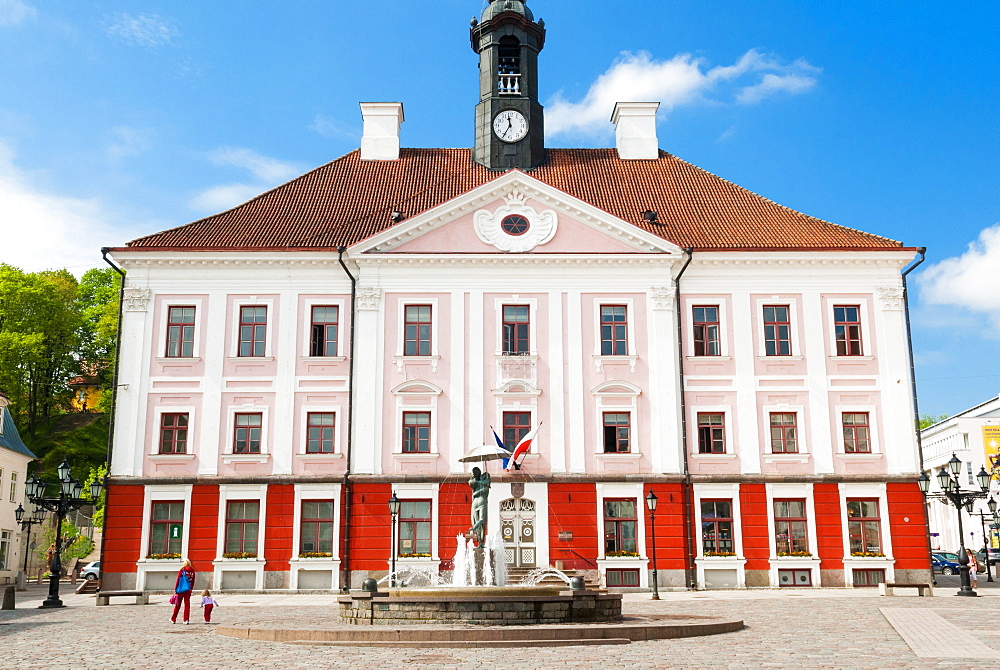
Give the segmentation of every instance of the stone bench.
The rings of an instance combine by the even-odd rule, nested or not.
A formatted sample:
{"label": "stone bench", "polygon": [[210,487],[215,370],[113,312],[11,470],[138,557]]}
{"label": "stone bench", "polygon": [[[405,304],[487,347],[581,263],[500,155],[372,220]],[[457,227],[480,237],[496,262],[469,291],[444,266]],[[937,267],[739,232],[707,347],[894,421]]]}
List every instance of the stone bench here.
{"label": "stone bench", "polygon": [[883,583],[879,584],[880,595],[885,596],[893,596],[895,588],[910,588],[917,589],[919,596],[924,596],[925,589],[928,596],[933,596],[933,590],[931,584],[921,583]]}
{"label": "stone bench", "polygon": [[148,604],[148,593],[141,591],[103,591],[96,594],[96,606],[106,606],[110,604],[110,598],[115,597],[135,597],[135,604],[143,605]]}

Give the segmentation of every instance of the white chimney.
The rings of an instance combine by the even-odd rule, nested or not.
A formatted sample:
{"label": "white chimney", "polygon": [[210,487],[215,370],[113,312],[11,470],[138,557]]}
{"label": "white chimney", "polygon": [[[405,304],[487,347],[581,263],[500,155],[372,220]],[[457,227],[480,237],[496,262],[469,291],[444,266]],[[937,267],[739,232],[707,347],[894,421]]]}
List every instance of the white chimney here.
{"label": "white chimney", "polygon": [[659,151],[656,133],[656,114],[660,102],[617,102],[611,120],[616,126],[616,146],[619,158],[624,160],[645,159],[658,159]]}
{"label": "white chimney", "polygon": [[361,142],[361,160],[398,160],[400,153],[400,126],[404,119],[402,103],[390,102],[381,103],[360,103],[363,120],[363,136]]}

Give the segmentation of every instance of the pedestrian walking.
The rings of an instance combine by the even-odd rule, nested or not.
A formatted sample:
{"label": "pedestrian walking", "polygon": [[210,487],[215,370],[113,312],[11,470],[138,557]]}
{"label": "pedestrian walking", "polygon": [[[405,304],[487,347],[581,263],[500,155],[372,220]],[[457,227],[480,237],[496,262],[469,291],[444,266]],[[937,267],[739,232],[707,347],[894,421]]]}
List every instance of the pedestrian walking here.
{"label": "pedestrian walking", "polygon": [[202,599],[201,601],[201,605],[204,609],[204,619],[206,623],[211,623],[211,614],[215,606],[218,606],[218,602],[212,597],[209,590],[205,589],[201,594]]}
{"label": "pedestrian walking", "polygon": [[976,556],[970,549],[966,549],[968,558],[969,574],[973,590],[977,588],[978,565]]}
{"label": "pedestrian walking", "polygon": [[171,600],[175,604],[171,618],[171,623],[176,623],[178,613],[182,604],[184,606],[183,619],[184,624],[189,624],[190,610],[190,598],[194,585],[196,573],[190,560],[185,559],[182,567],[178,572],[177,579],[175,585],[175,594]]}

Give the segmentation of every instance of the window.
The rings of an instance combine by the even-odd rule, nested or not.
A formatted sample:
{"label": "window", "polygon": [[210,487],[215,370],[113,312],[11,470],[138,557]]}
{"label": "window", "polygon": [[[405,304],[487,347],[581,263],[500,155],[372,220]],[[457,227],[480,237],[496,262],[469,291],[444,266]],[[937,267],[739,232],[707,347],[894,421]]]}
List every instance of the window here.
{"label": "window", "polygon": [[869,416],[867,412],[859,413],[843,413],[842,418],[845,453],[871,453]]}
{"label": "window", "polygon": [[399,539],[398,556],[431,555],[432,544],[431,539],[431,500],[413,500],[411,501],[402,501],[400,505],[398,535]]}
{"label": "window", "polygon": [[267,306],[244,306],[240,308],[239,342],[238,357],[261,357],[265,355],[267,312]]}
{"label": "window", "polygon": [[234,445],[233,454],[261,454],[261,437],[262,413],[242,413],[235,415]]}
{"label": "window", "polygon": [[735,554],[733,527],[732,500],[702,500],[701,505],[702,543],[703,554],[707,556],[714,555],[728,555]]}
{"label": "window", "polygon": [[7,570],[12,568],[8,564],[10,557],[10,550],[12,534],[12,531],[3,530],[5,531],[0,531],[0,570]]}
{"label": "window", "polygon": [[881,583],[885,582],[885,573],[884,569],[854,569],[852,582],[854,587],[874,587]]}
{"label": "window", "polygon": [[11,473],[10,488],[10,496],[9,498],[11,502],[16,502],[17,496],[17,483],[18,475],[15,471]]}
{"label": "window", "polygon": [[531,422],[531,412],[503,412],[503,429],[502,434],[504,443],[511,451],[530,430]]}
{"label": "window", "polygon": [[777,555],[804,554],[809,552],[808,544],[807,525],[804,500],[774,500],[775,542]]}
{"label": "window", "polygon": [[608,568],[606,571],[606,585],[609,587],[639,587],[639,569],[620,569]]}
{"label": "window", "polygon": [[789,306],[766,306],[763,309],[764,323],[765,355],[770,356],[791,356]]}
{"label": "window", "polygon": [[699,454],[718,454],[725,453],[724,426],[724,415],[720,413],[698,413],[697,417],[698,425],[698,436]]}
{"label": "window", "polygon": [[878,501],[874,499],[855,499],[847,501],[848,529],[851,554],[867,553],[882,554],[880,534],[880,521],[878,505]]}
{"label": "window", "polygon": [[432,309],[431,305],[409,305],[405,307],[404,338],[404,356],[431,356]]}
{"label": "window", "polygon": [[627,340],[627,325],[626,306],[622,305],[609,306],[601,305],[601,355],[628,355]]}
{"label": "window", "polygon": [[430,428],[431,416],[430,412],[403,412],[403,442],[402,449],[403,453],[430,453]]}
{"label": "window", "polygon": [[603,417],[603,444],[605,453],[628,453],[630,449],[630,413],[620,413],[604,412]]}
{"label": "window", "polygon": [[508,215],[501,220],[501,230],[511,236],[520,236],[527,232],[530,226],[529,222],[526,217],[519,215]]}
{"label": "window", "polygon": [[807,569],[794,570],[782,569],[777,570],[780,587],[812,586],[811,579],[811,570]]}
{"label": "window", "polygon": [[256,555],[258,549],[259,511],[260,501],[229,501],[227,507],[226,528],[224,554],[243,553]]}
{"label": "window", "polygon": [[796,413],[770,413],[770,440],[772,453],[798,453],[796,417]]}
{"label": "window", "polygon": [[169,307],[167,328],[166,357],[193,357],[195,312],[196,308],[191,306],[183,307]]}
{"label": "window", "polygon": [[302,501],[300,536],[300,553],[324,553],[332,555],[333,547],[334,502],[330,501]]}
{"label": "window", "polygon": [[719,327],[718,306],[694,306],[693,313],[694,356],[716,356],[721,355],[719,339]]}
{"label": "window", "polygon": [[520,44],[516,37],[506,36],[500,39],[498,54],[498,95],[521,95],[520,78]]}
{"label": "window", "polygon": [[311,327],[310,356],[316,357],[331,356],[336,356],[338,352],[338,338],[339,306],[313,306],[311,312]]}
{"label": "window", "polygon": [[605,555],[616,553],[637,554],[636,515],[636,501],[632,499],[623,500],[604,500],[604,523]]}
{"label": "window", "polygon": [[307,413],[307,453],[334,453],[335,417],[334,413]]}
{"label": "window", "polygon": [[859,306],[834,306],[834,318],[837,353],[838,356],[862,356],[862,349],[860,310]]}
{"label": "window", "polygon": [[159,454],[187,454],[186,448],[188,433],[189,414],[185,413],[163,413],[161,417]]}
{"label": "window", "polygon": [[529,331],[530,320],[529,313],[529,305],[505,305],[502,309],[503,313],[502,334],[502,350],[504,354],[528,354],[530,350]]}
{"label": "window", "polygon": [[182,548],[184,509],[184,502],[152,502],[149,555],[173,554],[181,554]]}

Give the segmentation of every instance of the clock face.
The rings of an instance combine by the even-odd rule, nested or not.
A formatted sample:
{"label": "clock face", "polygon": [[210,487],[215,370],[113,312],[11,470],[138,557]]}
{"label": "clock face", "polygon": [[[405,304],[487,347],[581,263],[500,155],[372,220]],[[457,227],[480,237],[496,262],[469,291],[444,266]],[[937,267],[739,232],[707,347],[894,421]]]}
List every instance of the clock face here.
{"label": "clock face", "polygon": [[521,113],[515,110],[505,110],[496,115],[493,122],[493,128],[494,132],[499,139],[505,142],[516,142],[524,138],[528,130],[528,126],[527,121]]}

